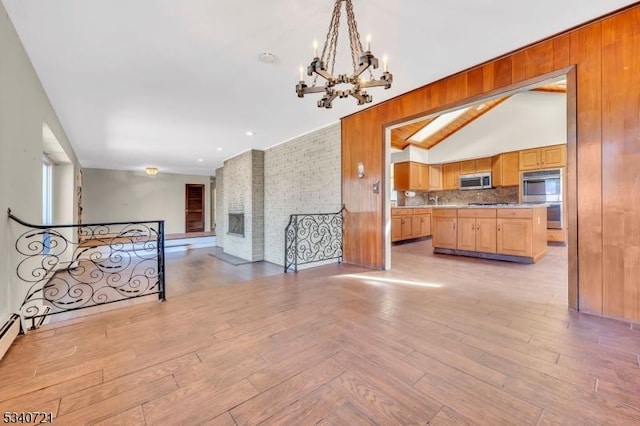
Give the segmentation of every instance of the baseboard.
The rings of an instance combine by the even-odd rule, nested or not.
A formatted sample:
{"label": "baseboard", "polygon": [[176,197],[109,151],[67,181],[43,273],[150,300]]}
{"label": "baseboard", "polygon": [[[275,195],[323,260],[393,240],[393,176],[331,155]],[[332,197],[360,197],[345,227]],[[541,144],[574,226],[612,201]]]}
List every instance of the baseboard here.
{"label": "baseboard", "polygon": [[21,331],[20,318],[17,314],[12,314],[9,318],[0,328],[0,358],[1,360],[15,339]]}

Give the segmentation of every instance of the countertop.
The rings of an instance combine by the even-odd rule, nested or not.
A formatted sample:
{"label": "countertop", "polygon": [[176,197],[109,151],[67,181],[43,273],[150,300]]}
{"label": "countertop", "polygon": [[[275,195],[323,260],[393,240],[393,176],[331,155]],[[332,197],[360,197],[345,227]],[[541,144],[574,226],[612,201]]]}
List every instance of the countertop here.
{"label": "countertop", "polygon": [[547,207],[547,204],[508,204],[486,205],[475,205],[463,204],[461,205],[434,205],[412,206],[402,206],[394,207],[392,208],[411,209],[422,209],[426,208],[439,209],[463,209],[470,208],[477,209],[475,208],[484,209],[502,209],[507,208],[511,209],[515,208],[520,209],[527,209],[539,207]]}

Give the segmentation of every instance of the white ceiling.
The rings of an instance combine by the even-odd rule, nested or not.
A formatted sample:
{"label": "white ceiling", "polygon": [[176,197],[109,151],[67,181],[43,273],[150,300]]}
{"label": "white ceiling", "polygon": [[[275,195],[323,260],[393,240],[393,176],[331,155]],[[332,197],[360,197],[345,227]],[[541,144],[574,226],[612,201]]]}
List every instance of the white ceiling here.
{"label": "white ceiling", "polygon": [[[333,111],[316,108],[317,95],[298,100],[295,94],[299,66],[311,61],[313,39],[325,40],[333,0],[179,0],[2,0],[83,167],[141,169],[152,164],[167,173],[211,174],[226,159],[249,148],[266,148],[333,122],[362,108],[352,99],[335,99]],[[380,59],[386,52],[395,81],[391,90],[370,89],[376,103],[635,2],[622,0],[540,0],[525,3],[509,0],[354,0],[354,9],[363,41],[367,33],[373,34],[372,50]],[[267,50],[279,57],[275,65],[258,62],[258,55]],[[339,55],[348,56],[344,42],[339,47]],[[256,136],[246,137],[247,129],[256,132]],[[338,63],[337,72],[349,71]]]}

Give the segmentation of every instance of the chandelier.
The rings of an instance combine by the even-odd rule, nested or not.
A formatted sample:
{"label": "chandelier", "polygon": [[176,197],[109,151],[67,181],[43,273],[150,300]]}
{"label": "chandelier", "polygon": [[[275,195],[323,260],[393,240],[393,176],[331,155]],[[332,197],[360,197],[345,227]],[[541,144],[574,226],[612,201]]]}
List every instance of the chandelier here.
{"label": "chandelier", "polygon": [[[314,76],[312,85],[308,86],[304,80],[304,69],[300,67],[300,80],[296,87],[296,91],[299,98],[303,98],[305,94],[316,93],[324,93],[322,99],[318,101],[318,108],[332,108],[332,103],[335,98],[355,97],[359,106],[371,102],[372,98],[365,90],[370,87],[382,87],[390,89],[393,79],[393,75],[387,71],[387,57],[383,58],[384,72],[378,80],[373,77],[372,69],[377,69],[379,65],[378,60],[371,52],[370,37],[367,38],[367,50],[363,51],[353,10],[352,0],[336,0],[329,28],[321,55],[318,55],[318,44],[314,41],[314,57],[306,72],[307,76]],[[336,58],[342,3],[345,3],[347,18],[349,40],[353,70],[351,74],[341,74],[335,75],[334,70]],[[352,84],[349,89],[337,89],[338,84]],[[318,76],[322,77],[325,81],[324,85],[317,85]],[[368,71],[368,79],[363,78],[363,74]]]}

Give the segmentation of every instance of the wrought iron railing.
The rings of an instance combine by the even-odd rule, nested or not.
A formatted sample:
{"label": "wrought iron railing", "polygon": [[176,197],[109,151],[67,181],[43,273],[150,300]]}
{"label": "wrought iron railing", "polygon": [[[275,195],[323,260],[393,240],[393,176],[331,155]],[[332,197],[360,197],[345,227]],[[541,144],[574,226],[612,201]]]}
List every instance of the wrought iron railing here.
{"label": "wrought iron railing", "polygon": [[299,264],[300,265],[336,259],[341,263],[343,254],[343,215],[344,207],[338,213],[292,214],[285,230],[284,273],[286,273],[292,266],[297,273]]}
{"label": "wrought iron railing", "polygon": [[16,269],[17,278],[25,284],[25,296],[19,312],[24,321],[30,320],[33,329],[40,324],[46,316],[158,294],[159,300],[166,300],[165,285],[164,221],[147,221],[62,225],[32,225],[14,216],[9,208],[7,216],[28,230],[19,232],[14,246],[19,263]]}

